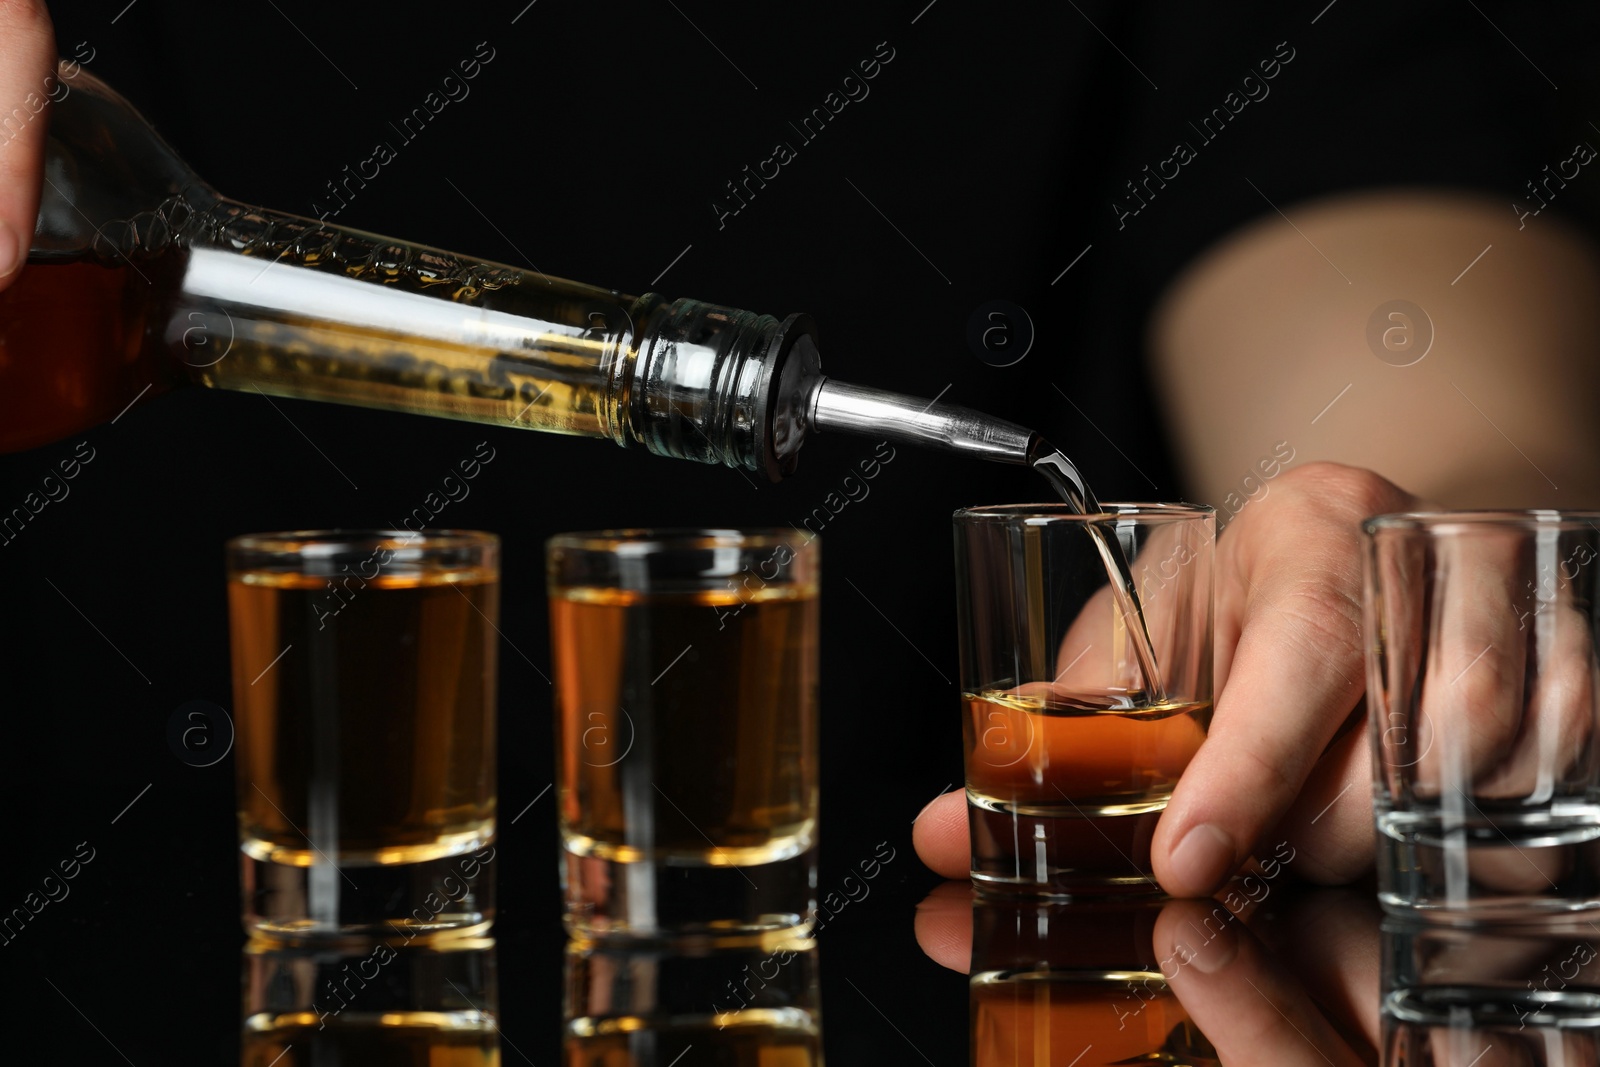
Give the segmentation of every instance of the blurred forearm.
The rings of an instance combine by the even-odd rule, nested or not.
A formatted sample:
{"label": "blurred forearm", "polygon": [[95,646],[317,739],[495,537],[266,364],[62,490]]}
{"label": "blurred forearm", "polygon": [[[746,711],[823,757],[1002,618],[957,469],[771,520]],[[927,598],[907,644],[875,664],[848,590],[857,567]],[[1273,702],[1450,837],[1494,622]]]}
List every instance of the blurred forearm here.
{"label": "blurred forearm", "polygon": [[[1230,511],[1270,490],[1271,459],[1292,451],[1295,465],[1322,458],[1373,469],[1421,496],[1447,506],[1581,507],[1600,505],[1600,359],[1600,267],[1593,247],[1549,213],[1519,222],[1508,203],[1447,192],[1391,191],[1283,207],[1292,224],[1274,212],[1208,250],[1168,290],[1153,319],[1150,339],[1157,383],[1191,494]],[[1393,318],[1385,305],[1406,301]]]}

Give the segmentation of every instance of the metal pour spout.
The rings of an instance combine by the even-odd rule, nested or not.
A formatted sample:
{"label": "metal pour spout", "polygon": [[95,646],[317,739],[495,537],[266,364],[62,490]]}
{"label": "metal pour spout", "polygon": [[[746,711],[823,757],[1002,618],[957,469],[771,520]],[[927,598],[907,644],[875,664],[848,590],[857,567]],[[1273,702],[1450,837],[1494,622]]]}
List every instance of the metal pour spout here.
{"label": "metal pour spout", "polygon": [[884,437],[909,444],[934,447],[1000,463],[1030,465],[1030,446],[1036,435],[1024,427],[957,405],[932,402],[880,389],[856,385],[822,377],[813,392],[809,422],[817,431],[836,431]]}

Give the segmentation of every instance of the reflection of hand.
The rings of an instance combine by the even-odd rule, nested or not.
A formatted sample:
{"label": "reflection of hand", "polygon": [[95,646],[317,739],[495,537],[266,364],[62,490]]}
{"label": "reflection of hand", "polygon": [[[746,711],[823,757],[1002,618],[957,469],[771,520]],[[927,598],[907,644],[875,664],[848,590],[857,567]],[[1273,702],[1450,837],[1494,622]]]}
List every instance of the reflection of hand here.
{"label": "reflection of hand", "polygon": [[[1359,722],[1350,722],[1363,694],[1365,671],[1361,618],[1360,520],[1373,514],[1416,509],[1420,501],[1369,471],[1317,462],[1288,472],[1275,481],[1272,493],[1241,513],[1216,548],[1216,706],[1208,738],[1185,771],[1158,826],[1151,850],[1155,871],[1163,887],[1176,895],[1205,895],[1216,889],[1255,850],[1287,836],[1297,849],[1296,871],[1316,881],[1348,881],[1373,858],[1369,746]],[[960,794],[950,794],[929,805],[915,824],[914,841],[925,863],[947,877],[964,877],[969,861],[966,818]]]}
{"label": "reflection of hand", "polygon": [[[1179,900],[1166,905],[1156,923],[1152,946],[1169,987],[1226,1064],[1319,1065],[1363,1064],[1378,1041],[1378,924],[1372,912],[1342,895],[1329,901],[1334,910],[1316,915],[1324,940],[1310,945],[1288,933],[1301,952],[1298,967],[1268,949],[1250,928],[1238,921],[1218,922],[1213,913],[1226,913],[1215,901]],[[1318,1004],[1347,1009],[1341,1028]],[[1358,1023],[1359,1033],[1349,1032]]]}
{"label": "reflection of hand", "polygon": [[[35,228],[41,184],[43,149],[46,131],[45,114],[34,114],[35,105],[42,107],[51,87],[45,81],[55,71],[55,47],[52,25],[43,0],[13,0],[0,3],[0,115],[9,119],[0,130],[0,290],[9,285],[26,259]],[[17,116],[28,116],[21,126],[16,126]]]}
{"label": "reflection of hand", "polygon": [[[1163,906],[1143,949],[1134,949],[1122,968],[1131,973],[1148,968],[1153,957],[1177,1003],[1177,1022],[1187,1017],[1226,1064],[1335,1065],[1369,1063],[1378,1039],[1379,920],[1370,897],[1329,891],[1300,900],[1267,931],[1273,949],[1244,924],[1214,900],[1173,900]],[[1087,1003],[1112,1009],[1123,983],[1105,980],[1106,1002],[1085,994],[1086,973],[1105,970],[1104,959],[1088,964],[1082,946],[1063,939],[1026,947],[1032,970],[1046,963],[1064,979],[1060,986],[1034,985],[1030,994],[1011,999],[1009,1022],[1019,1030],[1011,1038],[1040,1052],[1042,1042],[1072,1038],[1067,1058],[1094,1035],[1084,1026],[1101,1012],[1071,1015],[1071,1035],[1064,1033],[1069,1013],[1048,1014]],[[1003,970],[1011,960],[973,960],[973,894],[966,884],[947,883],[936,888],[918,908],[914,926],[918,942],[933,960],[958,972]],[[1106,1019],[1105,1038],[1138,1039],[1138,1034]],[[1154,1004],[1164,993],[1147,981],[1136,992]],[[1142,1029],[1138,999],[1128,1026]],[[1090,1053],[1083,1063],[1115,1059]],[[1156,1033],[1174,1021],[1170,1012]],[[1000,901],[984,907],[1008,907]]]}

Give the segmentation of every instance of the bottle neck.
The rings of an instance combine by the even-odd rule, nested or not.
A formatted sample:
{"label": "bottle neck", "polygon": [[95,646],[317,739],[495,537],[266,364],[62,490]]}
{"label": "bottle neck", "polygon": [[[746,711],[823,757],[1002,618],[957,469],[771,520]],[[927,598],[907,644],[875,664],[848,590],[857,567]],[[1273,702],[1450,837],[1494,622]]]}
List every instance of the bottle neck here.
{"label": "bottle neck", "polygon": [[171,294],[161,341],[200,385],[600,437],[663,455],[760,471],[775,480],[793,470],[803,429],[805,391],[816,379],[816,349],[810,321],[799,315],[785,320],[691,300],[667,302],[652,294],[635,297],[216,198],[174,229],[179,247],[170,253]]}
{"label": "bottle neck", "polygon": [[640,442],[654,453],[760,471],[774,481],[794,472],[807,427],[807,402],[820,378],[814,329],[808,316],[792,315],[781,321],[772,317],[691,300],[679,300],[660,308],[645,325],[629,396],[630,428]]}

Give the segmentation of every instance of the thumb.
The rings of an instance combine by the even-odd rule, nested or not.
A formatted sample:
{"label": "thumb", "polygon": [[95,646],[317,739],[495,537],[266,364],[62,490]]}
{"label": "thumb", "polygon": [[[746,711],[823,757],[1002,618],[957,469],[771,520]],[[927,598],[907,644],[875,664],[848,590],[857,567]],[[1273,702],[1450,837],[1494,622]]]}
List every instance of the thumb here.
{"label": "thumb", "polygon": [[54,77],[56,58],[53,28],[43,0],[0,0],[0,290],[12,283],[27,258],[37,218],[50,93],[57,86]]}

